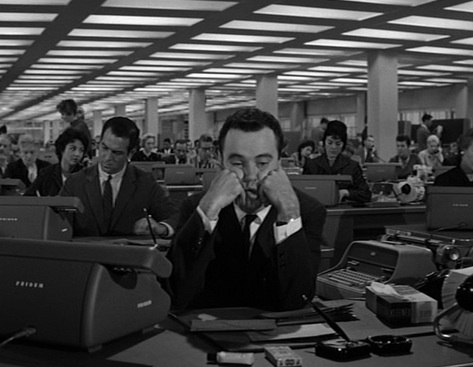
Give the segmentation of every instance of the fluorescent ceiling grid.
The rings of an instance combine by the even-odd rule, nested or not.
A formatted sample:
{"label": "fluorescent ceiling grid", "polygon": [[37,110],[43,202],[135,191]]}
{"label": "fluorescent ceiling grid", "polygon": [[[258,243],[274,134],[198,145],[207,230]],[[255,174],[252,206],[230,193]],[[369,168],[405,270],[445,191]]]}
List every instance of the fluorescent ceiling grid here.
{"label": "fluorescent ceiling grid", "polygon": [[287,48],[283,49],[277,50],[273,53],[280,54],[289,54],[309,56],[316,56],[337,57],[348,57],[356,54],[360,52],[349,50],[326,50],[315,48]]}
{"label": "fluorescent ceiling grid", "polygon": [[239,68],[257,68],[274,70],[279,69],[285,69],[293,67],[296,65],[288,64],[264,63],[252,62],[243,62],[239,63],[235,62],[236,63],[229,63],[225,66]]}
{"label": "fluorescent ceiling grid", "polygon": [[246,59],[249,61],[264,62],[287,63],[318,63],[326,61],[326,59],[317,58],[297,57],[293,57],[273,56],[256,56]]}
{"label": "fluorescent ceiling grid", "polygon": [[450,10],[464,12],[473,12],[473,1],[469,1],[462,4],[457,5],[453,6],[447,7],[444,9]]}
{"label": "fluorescent ceiling grid", "polygon": [[445,78],[434,78],[430,79],[426,79],[426,81],[428,81],[436,83],[444,83],[459,84],[463,84],[469,82],[465,79],[461,79]]}
{"label": "fluorescent ceiling grid", "polygon": [[473,56],[473,50],[461,49],[454,48],[438,47],[423,46],[421,47],[407,49],[407,51],[416,52],[428,53],[441,54],[450,55],[469,56]]}
{"label": "fluorescent ceiling grid", "polygon": [[70,32],[68,36],[75,37],[100,37],[104,38],[108,37],[115,38],[156,38],[160,39],[162,38],[166,38],[174,34],[174,32],[148,31],[124,30],[120,30],[88,29],[75,29]]}
{"label": "fluorescent ceiling grid", "polygon": [[424,65],[426,66],[421,66],[417,67],[420,69],[431,70],[436,70],[452,72],[460,72],[473,73],[473,68],[456,66],[444,65]]}
{"label": "fluorescent ceiling grid", "polygon": [[115,7],[153,9],[180,10],[203,11],[224,11],[238,2],[220,1],[211,1],[189,0],[131,0],[108,0],[102,5],[105,7]]}
{"label": "fluorescent ceiling grid", "polygon": [[188,53],[166,52],[158,52],[151,55],[150,57],[155,58],[168,58],[185,59],[218,60],[224,60],[233,57],[234,55],[213,54],[193,53]]}
{"label": "fluorescent ceiling grid", "polygon": [[0,47],[13,47],[30,46],[35,41],[31,40],[14,40],[0,39]]}
{"label": "fluorescent ceiling grid", "polygon": [[343,73],[366,73],[368,69],[364,68],[345,67],[337,66],[317,66],[309,68],[309,70],[316,71],[336,72]]}
{"label": "fluorescent ceiling grid", "polygon": [[166,66],[177,67],[181,66],[186,67],[194,67],[205,66],[209,64],[209,62],[187,61],[181,61],[175,60],[171,61],[167,60],[139,60],[135,62],[135,65],[145,65]]}
{"label": "fluorescent ceiling grid", "polygon": [[341,1],[354,2],[370,3],[383,5],[385,4],[390,5],[409,6],[413,7],[434,1],[435,0],[343,0]]}
{"label": "fluorescent ceiling grid", "polygon": [[66,40],[58,42],[58,47],[67,47],[90,48],[128,48],[147,47],[152,43],[146,42],[128,42],[106,41],[84,41]]}
{"label": "fluorescent ceiling grid", "polygon": [[[134,51],[126,50],[87,50],[87,57],[109,57],[126,56],[132,53]],[[80,57],[84,57],[84,50],[51,50],[47,52],[47,56],[53,56]]]}
{"label": "fluorescent ceiling grid", "polygon": [[[56,18],[57,14],[47,13],[28,13],[0,12],[0,22],[10,22],[14,19],[15,22],[51,22]],[[3,5],[3,0],[2,3]]]}
{"label": "fluorescent ceiling grid", "polygon": [[136,24],[152,26],[172,26],[176,27],[183,26],[191,26],[203,20],[204,19],[198,18],[189,18],[167,17],[134,16],[110,15],[91,15],[85,19],[84,23],[88,24],[131,25],[136,25]]}

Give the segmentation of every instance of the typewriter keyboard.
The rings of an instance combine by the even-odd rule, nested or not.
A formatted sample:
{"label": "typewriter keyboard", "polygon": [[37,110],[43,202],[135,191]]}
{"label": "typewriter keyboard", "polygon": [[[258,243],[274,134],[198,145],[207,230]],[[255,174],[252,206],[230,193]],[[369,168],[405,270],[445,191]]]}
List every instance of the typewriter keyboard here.
{"label": "typewriter keyboard", "polygon": [[348,269],[339,269],[332,272],[328,275],[328,279],[343,284],[347,286],[354,287],[363,288],[368,285],[373,281],[377,281],[381,282],[385,280],[384,277],[378,277],[371,275],[355,271]]}

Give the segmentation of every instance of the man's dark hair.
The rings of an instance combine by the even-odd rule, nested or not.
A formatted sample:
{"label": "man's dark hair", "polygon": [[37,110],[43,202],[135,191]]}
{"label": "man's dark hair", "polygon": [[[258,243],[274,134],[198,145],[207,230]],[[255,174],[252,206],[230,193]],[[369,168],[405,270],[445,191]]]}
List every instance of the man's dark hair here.
{"label": "man's dark hair", "polygon": [[460,136],[458,140],[459,150],[462,152],[468,149],[471,144],[473,141],[473,128],[469,128],[464,134]]}
{"label": "man's dark hair", "polygon": [[213,143],[213,139],[211,135],[207,134],[202,134],[199,138],[199,143],[208,142],[209,142]]}
{"label": "man's dark hair", "polygon": [[306,147],[312,147],[313,151],[315,151],[315,142],[312,140],[306,140],[302,142],[301,142],[298,147],[298,152],[300,156],[302,149],[304,149]]}
{"label": "man's dark hair", "polygon": [[55,152],[60,162],[64,152],[67,145],[68,144],[78,139],[84,146],[84,155],[88,145],[88,138],[79,130],[72,128],[68,128],[62,132],[55,142]]}
{"label": "man's dark hair", "polygon": [[171,139],[169,138],[165,138],[164,137],[163,142],[169,142],[167,143],[171,144]]}
{"label": "man's dark hair", "polygon": [[346,125],[342,122],[338,120],[333,120],[328,123],[328,124],[323,136],[323,142],[325,146],[325,141],[327,137],[331,137],[336,138],[341,140],[343,144],[343,148],[341,149],[344,149],[347,143],[347,129]]}
{"label": "man's dark hair", "polygon": [[431,120],[433,118],[432,115],[425,113],[422,117],[422,122],[424,122],[428,120]]}
{"label": "man's dark hair", "polygon": [[411,140],[409,136],[407,135],[398,135],[396,138],[396,142],[405,142],[409,148],[410,144],[411,146]]}
{"label": "man's dark hair", "polygon": [[174,144],[174,148],[178,147],[177,146],[177,144],[184,144],[186,147],[187,149],[187,141],[184,139],[180,139],[176,140]]}
{"label": "man's dark hair", "polygon": [[240,109],[228,117],[222,127],[219,134],[218,140],[220,152],[223,154],[224,145],[226,136],[231,129],[240,130],[246,132],[256,132],[261,130],[266,127],[270,128],[274,133],[276,138],[277,144],[278,158],[280,158],[284,142],[284,136],[279,122],[272,114],[260,110],[256,108],[243,108],[245,109]]}
{"label": "man's dark hair", "polygon": [[67,100],[62,100],[56,107],[57,111],[63,114],[72,115],[70,114],[76,115],[77,113],[77,109],[78,107],[76,103],[73,99],[65,99]]}
{"label": "man's dark hair", "polygon": [[128,138],[129,140],[128,153],[137,148],[139,141],[140,131],[134,121],[125,117],[120,116],[116,117],[113,117],[109,119],[104,123],[101,134],[101,141],[103,137],[106,130],[110,128],[113,135],[122,138]]}
{"label": "man's dark hair", "polygon": [[321,117],[320,124],[328,124],[329,122],[329,121],[326,117],[323,117],[322,119]]}

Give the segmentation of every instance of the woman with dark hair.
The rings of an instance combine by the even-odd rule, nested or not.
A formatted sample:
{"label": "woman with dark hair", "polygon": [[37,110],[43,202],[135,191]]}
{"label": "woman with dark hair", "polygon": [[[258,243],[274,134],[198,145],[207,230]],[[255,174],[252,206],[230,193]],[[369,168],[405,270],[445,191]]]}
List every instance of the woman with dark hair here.
{"label": "woman with dark hair", "polygon": [[37,178],[27,190],[24,195],[29,196],[57,196],[65,180],[73,173],[82,169],[82,161],[88,142],[87,137],[79,130],[72,128],[68,128],[59,136],[55,142],[56,154],[60,162],[42,169],[39,173]]}
{"label": "woman with dark hair", "polygon": [[297,152],[292,153],[292,159],[293,157],[295,166],[303,168],[308,158],[314,158],[313,154],[315,150],[315,142],[312,140],[307,140],[299,144]]}
{"label": "woman with dark hair", "polygon": [[365,179],[360,165],[356,162],[343,154],[342,153],[347,143],[347,127],[342,121],[334,120],[329,122],[323,136],[323,141],[324,153],[313,159],[308,159],[304,168],[303,174],[338,175],[349,175],[353,178],[351,183],[339,182],[339,199],[341,203],[344,200],[363,202],[367,202],[371,200],[371,192]]}

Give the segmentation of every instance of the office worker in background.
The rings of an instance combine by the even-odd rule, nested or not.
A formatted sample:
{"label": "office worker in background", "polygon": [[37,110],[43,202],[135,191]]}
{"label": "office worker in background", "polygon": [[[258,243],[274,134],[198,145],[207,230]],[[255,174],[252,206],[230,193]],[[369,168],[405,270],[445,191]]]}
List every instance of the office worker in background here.
{"label": "office worker in background", "polygon": [[131,161],[136,161],[153,162],[161,160],[159,155],[154,151],[156,147],[155,138],[152,134],[146,134],[141,138],[142,147],[139,151],[135,152],[131,158]]}
{"label": "office worker in background", "polygon": [[310,136],[310,140],[314,141],[315,147],[314,151],[318,153],[322,153],[323,151],[323,139],[324,133],[327,127],[328,122],[329,122],[327,118],[323,117],[320,121],[319,125],[312,129]]}
{"label": "office worker in background", "polygon": [[431,129],[432,121],[433,117],[429,114],[424,114],[421,119],[422,119],[422,122],[417,130],[416,134],[417,150],[418,153],[423,150],[427,149],[427,139],[431,134],[430,127]]}
{"label": "office worker in background", "polygon": [[454,168],[436,177],[434,183],[435,186],[446,186],[469,187],[473,187],[473,128],[470,128],[465,134],[460,137],[459,142],[460,155],[461,157],[459,164]]}
{"label": "office worker in background", "polygon": [[173,154],[166,156],[161,157],[166,164],[176,164],[191,165],[191,161],[188,152],[188,148],[187,141],[183,139],[179,139],[175,141],[174,147]]}
{"label": "office worker in background", "polygon": [[214,151],[213,138],[208,134],[202,134],[198,140],[195,145],[196,147],[196,155],[190,158],[193,164],[196,168],[218,168],[218,162],[215,158]]}
{"label": "office worker in background", "polygon": [[0,133],[0,178],[4,177],[6,172],[7,165],[14,160],[14,158],[11,152],[11,139],[6,133],[2,133],[1,135]]}
{"label": "office worker in background", "polygon": [[5,178],[13,178],[20,179],[25,185],[28,188],[39,174],[40,170],[50,165],[50,163],[44,160],[38,159],[39,143],[34,140],[32,136],[28,134],[24,134],[19,137],[18,142],[20,153],[20,158],[8,164],[5,173]]}
{"label": "office worker in background", "polygon": [[152,175],[127,163],[138,143],[139,130],[133,121],[124,117],[114,117],[104,122],[99,147],[99,159],[98,164],[84,169],[69,177],[66,181],[60,193],[63,196],[74,196],[80,198],[84,206],[84,212],[73,214],[73,236],[112,236],[140,234],[149,234],[144,208],[148,211],[154,233],[162,237],[172,236],[175,226],[175,222],[171,217],[175,214],[175,210],[163,190],[156,182]]}
{"label": "office worker in background", "polygon": [[322,232],[326,214],[325,208],[316,200],[305,194],[293,189],[287,176],[280,166],[280,155],[283,143],[282,131],[278,121],[270,114],[253,108],[239,110],[227,118],[220,132],[219,143],[224,168],[217,176],[206,193],[189,197],[181,204],[178,230],[169,254],[173,267],[171,283],[176,308],[247,306],[278,310],[301,308],[305,303],[301,295],[306,295],[309,299],[313,296],[322,240]]}
{"label": "office worker in background", "polygon": [[443,165],[444,158],[442,152],[439,139],[437,135],[431,134],[427,139],[427,148],[420,152],[418,155],[422,165],[429,167],[434,169]]}
{"label": "office worker in background", "polygon": [[77,172],[83,168],[82,161],[87,143],[87,137],[79,130],[68,128],[61,133],[55,142],[55,149],[59,162],[51,165],[41,170],[35,180],[27,190],[24,195],[29,196],[57,196],[65,180],[73,173]]}
{"label": "office worker in background", "polygon": [[316,146],[313,140],[307,140],[303,142],[298,146],[297,152],[294,152],[291,157],[294,159],[294,164],[298,167],[303,168],[308,158],[313,158],[319,154],[319,153],[320,152],[316,151]]}
{"label": "office worker in background", "polygon": [[339,194],[340,202],[346,200],[360,202],[368,202],[371,198],[371,192],[363,174],[360,164],[341,153],[347,144],[347,127],[342,121],[334,120],[329,122],[323,138],[324,152],[323,154],[313,159],[308,159],[304,168],[303,174],[339,175],[349,175],[353,178],[351,183],[339,182]]}
{"label": "office worker in background", "polygon": [[377,163],[381,161],[382,160],[378,157],[377,152],[375,146],[375,140],[373,136],[372,135],[368,135],[364,141],[360,150],[361,164],[368,163]]}
{"label": "office worker in background", "polygon": [[411,141],[410,137],[406,135],[398,135],[396,138],[396,143],[397,155],[393,157],[388,161],[391,163],[400,163],[401,166],[397,168],[397,173],[398,179],[405,179],[409,176],[413,175],[414,171],[414,165],[422,165],[421,161],[417,154],[411,153],[410,149]]}
{"label": "office worker in background", "polygon": [[80,131],[86,136],[88,143],[86,147],[86,154],[90,159],[92,156],[92,137],[89,129],[84,119],[84,112],[83,108],[80,112],[76,102],[72,99],[64,99],[55,107],[60,114],[64,122],[67,124],[66,127],[71,127]]}
{"label": "office worker in background", "polygon": [[163,141],[163,147],[157,151],[160,153],[164,155],[170,155],[174,153],[171,140],[170,138],[165,138]]}

